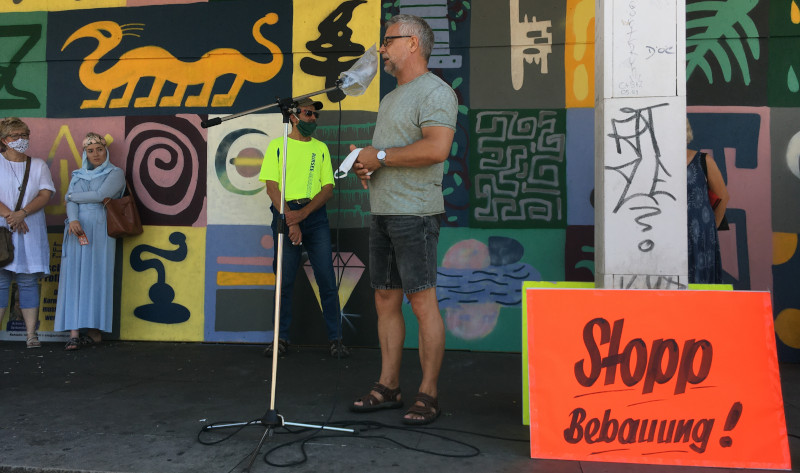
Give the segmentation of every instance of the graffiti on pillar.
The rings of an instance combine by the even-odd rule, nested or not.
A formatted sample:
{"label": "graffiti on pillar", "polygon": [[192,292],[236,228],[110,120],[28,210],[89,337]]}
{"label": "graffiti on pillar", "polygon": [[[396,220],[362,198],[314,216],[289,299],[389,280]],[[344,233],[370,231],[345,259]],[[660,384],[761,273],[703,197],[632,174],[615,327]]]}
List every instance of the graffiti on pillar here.
{"label": "graffiti on pillar", "polygon": [[614,275],[613,286],[616,289],[686,289],[689,287],[680,281],[678,276],[644,275]]}
{"label": "graffiti on pillar", "polygon": [[[623,143],[626,149],[632,149],[635,155],[633,159],[618,165],[606,165],[605,169],[619,174],[625,181],[624,188],[613,208],[613,213],[619,213],[624,207],[635,215],[634,220],[644,235],[637,245],[641,252],[653,251],[655,243],[648,234],[655,228],[649,221],[662,213],[660,199],[666,198],[675,201],[676,197],[666,188],[666,178],[672,177],[664,164],[656,135],[656,124],[653,114],[654,109],[668,105],[666,102],[638,109],[626,107],[619,110],[624,118],[611,118],[611,132],[608,136],[614,140],[617,154],[623,155]],[[652,159],[655,165],[643,167],[650,171],[650,175],[639,172],[640,165]],[[645,155],[645,146],[652,151],[652,156]],[[635,205],[628,205],[632,200],[636,200]]]}
{"label": "graffiti on pillar", "polygon": [[125,169],[138,201],[142,223],[146,225],[170,225],[175,226],[199,224],[205,224],[204,203],[206,196],[206,141],[200,130],[200,117],[193,115],[182,116],[146,117],[126,117],[126,138],[129,148]]}
{"label": "graffiti on pillar", "polygon": [[[343,2],[324,19],[318,26],[319,35],[315,40],[306,42],[306,48],[314,55],[322,58],[305,57],[300,60],[299,66],[302,71],[309,75],[325,77],[325,88],[333,87],[340,74],[351,67],[365,51],[364,46],[351,41],[353,31],[348,25],[353,16],[353,10],[360,5],[366,3],[366,0],[348,0]],[[334,102],[341,101],[345,96],[339,91],[335,90],[327,93],[328,99]]]}
{"label": "graffiti on pillar", "polygon": [[173,302],[175,298],[175,291],[166,281],[166,274],[164,264],[157,258],[143,259],[142,254],[148,253],[169,261],[178,262],[186,259],[188,251],[185,234],[178,232],[173,232],[169,237],[169,242],[177,248],[170,250],[158,248],[150,245],[138,245],[131,251],[130,262],[131,268],[139,273],[153,268],[157,274],[157,281],[149,288],[149,297],[152,302],[135,308],[133,312],[136,317],[145,321],[166,324],[175,324],[189,321],[190,313],[186,307]]}
{"label": "graffiti on pillar", "polygon": [[550,20],[537,21],[536,15],[528,19],[527,13],[520,22],[519,0],[509,0],[510,10],[510,31],[511,73],[512,83],[515,90],[521,90],[524,80],[524,67],[523,62],[530,64],[534,62],[538,65],[542,74],[548,74],[548,59],[552,51],[553,36],[550,30],[552,25]]}
{"label": "graffiti on pillar", "polygon": [[470,118],[473,132],[470,137],[470,170],[472,175],[473,191],[470,205],[472,209],[470,225],[475,227],[538,228],[566,228],[566,178],[565,145],[566,115],[565,110],[550,110],[470,111]]}

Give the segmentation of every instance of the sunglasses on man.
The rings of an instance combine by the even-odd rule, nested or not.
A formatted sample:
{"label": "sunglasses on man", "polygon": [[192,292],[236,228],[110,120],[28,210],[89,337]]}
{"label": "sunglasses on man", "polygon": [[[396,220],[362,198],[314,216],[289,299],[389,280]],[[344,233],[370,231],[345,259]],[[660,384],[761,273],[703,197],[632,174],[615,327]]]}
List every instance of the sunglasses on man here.
{"label": "sunglasses on man", "polygon": [[318,118],[319,118],[319,113],[315,111],[307,110],[299,110],[297,111],[301,114],[303,114],[307,117],[315,116],[313,117]]}

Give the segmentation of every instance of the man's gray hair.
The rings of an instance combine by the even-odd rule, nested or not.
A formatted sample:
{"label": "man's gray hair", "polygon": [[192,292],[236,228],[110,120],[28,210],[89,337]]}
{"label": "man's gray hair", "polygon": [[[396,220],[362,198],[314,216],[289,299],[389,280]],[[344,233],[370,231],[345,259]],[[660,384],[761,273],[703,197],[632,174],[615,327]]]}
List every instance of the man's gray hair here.
{"label": "man's gray hair", "polygon": [[416,16],[405,14],[398,14],[387,20],[386,25],[387,29],[396,23],[400,25],[399,30],[400,35],[418,36],[421,52],[425,60],[429,60],[432,50],[434,42],[434,37],[432,29],[424,19]]}

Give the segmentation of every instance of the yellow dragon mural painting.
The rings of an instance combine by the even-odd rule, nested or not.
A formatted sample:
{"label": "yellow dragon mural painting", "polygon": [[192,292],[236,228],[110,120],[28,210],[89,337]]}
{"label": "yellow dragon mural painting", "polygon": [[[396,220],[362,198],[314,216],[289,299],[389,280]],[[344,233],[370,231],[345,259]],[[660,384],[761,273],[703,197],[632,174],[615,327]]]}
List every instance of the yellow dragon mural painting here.
{"label": "yellow dragon mural painting", "polygon": [[[86,88],[100,93],[97,98],[84,100],[80,109],[101,108],[128,108],[138,81],[152,76],[154,80],[149,95],[134,99],[134,108],[163,107],[181,107],[188,86],[203,85],[198,95],[186,97],[185,107],[207,107],[215,81],[225,74],[235,74],[234,82],[226,94],[215,94],[211,102],[211,107],[227,107],[232,105],[245,82],[262,83],[271,80],[282,67],[284,59],[279,47],[264,37],[260,31],[262,26],[277,24],[278,14],[269,13],[254,23],[252,33],[255,41],[266,47],[273,56],[269,63],[259,63],[248,59],[235,49],[221,48],[211,50],[194,62],[181,61],[166,50],[157,46],[144,46],[123,53],[117,62],[101,73],[95,70],[101,59],[121,42],[124,35],[140,36],[132,31],[143,31],[144,24],[137,23],[122,25],[112,21],[99,21],[88,24],[75,31],[65,42],[61,49],[62,53],[73,42],[82,38],[92,38],[98,41],[98,46],[84,58],[79,69],[79,78]],[[159,100],[163,87],[168,82],[176,84],[174,93]],[[109,100],[112,91],[125,85],[122,97]]]}

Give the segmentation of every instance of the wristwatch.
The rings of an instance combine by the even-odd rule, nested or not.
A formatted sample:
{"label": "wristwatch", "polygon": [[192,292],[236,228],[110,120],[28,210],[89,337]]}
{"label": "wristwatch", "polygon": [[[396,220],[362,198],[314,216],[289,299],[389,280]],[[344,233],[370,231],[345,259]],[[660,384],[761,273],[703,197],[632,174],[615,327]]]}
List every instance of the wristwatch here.
{"label": "wristwatch", "polygon": [[380,150],[377,154],[377,158],[379,162],[381,167],[385,167],[386,165],[385,160],[386,156],[386,152],[384,150]]}

